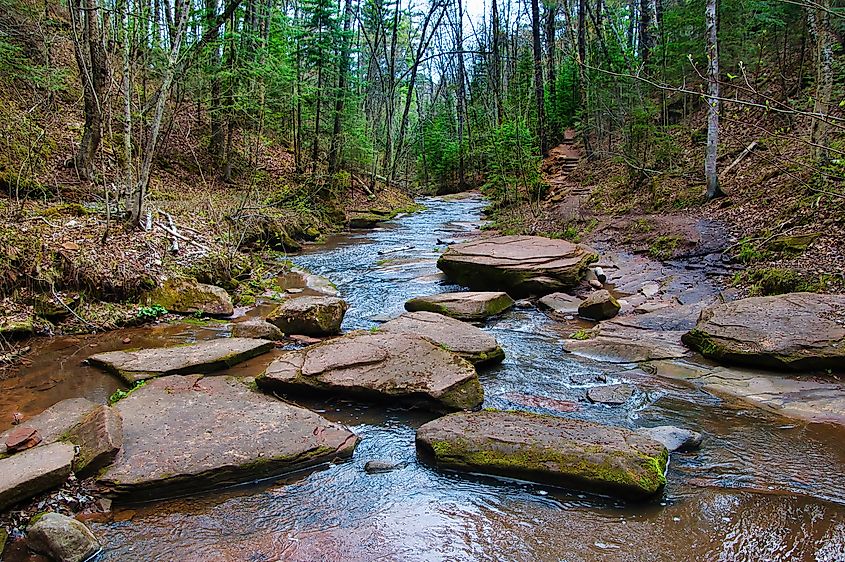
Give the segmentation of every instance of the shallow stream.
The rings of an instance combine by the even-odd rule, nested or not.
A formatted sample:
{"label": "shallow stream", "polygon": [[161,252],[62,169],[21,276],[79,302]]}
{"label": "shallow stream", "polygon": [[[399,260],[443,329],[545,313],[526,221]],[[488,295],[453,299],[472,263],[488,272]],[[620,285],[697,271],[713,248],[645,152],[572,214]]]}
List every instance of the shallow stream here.
{"label": "shallow stream", "polygon": [[[521,409],[627,426],[677,425],[705,432],[705,442],[699,453],[672,454],[665,495],[645,505],[631,505],[534,484],[441,472],[415,460],[414,429],[432,417],[424,412],[333,400],[302,403],[348,426],[363,438],[351,461],[291,477],[188,498],[116,507],[114,522],[91,524],[105,543],[104,560],[212,560],[253,561],[286,560],[516,560],[523,561],[632,560],[845,560],[845,431],[834,425],[806,424],[771,415],[752,407],[721,399],[684,384],[656,377],[634,366],[603,364],[564,353],[559,326],[534,308],[516,309],[483,326],[497,337],[507,356],[502,365],[481,372],[487,407]],[[444,283],[434,264],[444,244],[478,234],[482,199],[425,199],[426,211],[400,218],[375,231],[333,239],[292,261],[333,281],[350,304],[344,329],[371,328],[383,317],[398,315],[408,297],[459,289]],[[101,402],[119,386],[115,379],[79,363],[93,352],[119,348],[124,337],[131,337],[135,347],[227,335],[226,325],[215,327],[174,326],[123,331],[89,338],[58,339],[39,349],[20,377],[0,382],[1,430],[15,408],[30,416],[64,397],[84,396]],[[609,407],[585,401],[586,388],[597,383],[595,376],[636,384],[638,391],[628,406]],[[362,469],[369,459],[405,463],[393,472],[369,475]],[[263,356],[229,372],[255,376],[272,358]]]}

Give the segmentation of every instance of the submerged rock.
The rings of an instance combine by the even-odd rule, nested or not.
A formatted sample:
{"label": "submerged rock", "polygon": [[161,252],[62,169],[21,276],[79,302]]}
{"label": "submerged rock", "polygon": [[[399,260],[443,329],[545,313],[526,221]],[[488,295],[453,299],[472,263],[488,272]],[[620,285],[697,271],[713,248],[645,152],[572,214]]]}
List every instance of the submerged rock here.
{"label": "submerged rock", "polygon": [[[97,407],[95,403],[84,398],[75,398],[60,401],[27,421],[25,426],[37,430],[41,440],[39,446],[47,445],[62,439],[65,434],[76,425],[90,412]],[[0,434],[0,438],[5,443],[14,428]]]}
{"label": "submerged rock", "polygon": [[27,546],[35,552],[47,555],[50,559],[56,562],[82,562],[91,558],[99,552],[101,548],[100,543],[91,531],[81,522],[71,517],[52,512],[38,516],[34,523],[30,524],[27,530]]}
{"label": "submerged rock", "polygon": [[826,295],[810,293],[791,293],[782,295],[748,298],[714,305],[703,310],[695,327],[683,336],[684,343],[705,356],[720,362],[786,370],[802,370],[845,369],[845,295]]}
{"label": "submerged rock", "polygon": [[213,317],[227,317],[233,315],[234,309],[230,295],[223,288],[198,282],[194,279],[182,278],[173,278],[166,281],[158,288],[148,294],[146,299],[149,305],[156,304],[161,305],[170,312],[178,314],[201,314]]}
{"label": "submerged rock", "polygon": [[416,441],[418,449],[431,456],[439,467],[471,472],[482,472],[558,485],[568,488],[610,494],[632,499],[643,499],[658,493],[664,486],[668,452],[662,444],[624,428],[606,426],[579,420],[520,412],[486,410],[451,414],[423,425],[417,432]]}
{"label": "submerged rock", "polygon": [[243,322],[239,322],[232,324],[231,331],[232,337],[250,338],[261,339],[276,341],[282,339],[283,335],[282,331],[276,326],[262,319],[252,319]]}
{"label": "submerged rock", "polygon": [[130,351],[114,351],[94,355],[88,358],[90,364],[99,367],[120,377],[129,384],[142,380],[167,375],[197,373],[207,373],[227,368],[268,351],[274,347],[273,342],[260,339],[236,338],[221,338],[188,345]]}
{"label": "submerged rock", "polygon": [[287,392],[310,392],[317,391],[381,401],[388,400],[432,407],[438,410],[453,410],[477,407],[483,400],[483,391],[473,366],[462,358],[418,336],[393,333],[355,333],[300,350],[287,352],[275,360],[257,380],[258,385],[263,389]]}
{"label": "submerged rock", "polygon": [[696,450],[700,448],[703,438],[702,433],[672,426],[655,426],[657,427],[641,428],[636,431],[641,434],[661,443],[671,452],[687,452]]}
{"label": "submerged rock", "polygon": [[330,422],[318,414],[255,391],[234,377],[206,377],[192,375],[164,377],[152,380],[115,405],[123,417],[124,443],[114,463],[97,481],[114,494],[130,493],[146,497],[157,497],[248,481],[314,466],[351,455],[359,439],[344,426]]}
{"label": "submerged rock", "polygon": [[459,355],[474,364],[479,365],[498,363],[504,359],[504,352],[498,343],[495,337],[481,329],[466,323],[444,315],[431,312],[420,311],[403,314],[397,318],[385,323],[379,328],[381,332],[406,334],[420,336],[439,346]]}
{"label": "submerged rock", "polygon": [[537,302],[539,308],[549,311],[554,315],[565,317],[578,314],[579,307],[582,303],[582,299],[562,292],[556,292],[540,298]]}
{"label": "submerged rock", "polygon": [[617,384],[593,387],[587,391],[587,398],[594,403],[599,403],[607,405],[621,405],[626,403],[633,395],[635,389],[633,385],[623,383]]}
{"label": "submerged rock", "polygon": [[387,473],[404,467],[406,463],[397,463],[390,461],[371,460],[367,462],[364,467],[365,472],[369,474]]}
{"label": "submerged rock", "polygon": [[343,300],[337,297],[321,296],[302,296],[287,300],[269,314],[267,321],[276,326],[286,334],[296,334],[310,336],[316,336],[333,335],[339,333],[344,316],[348,308],[348,304]]}
{"label": "submerged rock", "polygon": [[0,460],[0,511],[16,503],[34,496],[44,491],[61,485],[71,473],[71,468],[74,457],[74,447],[69,444],[55,442],[50,444],[33,448]]}
{"label": "submerged rock", "polygon": [[617,315],[621,307],[618,301],[606,290],[603,289],[592,293],[578,306],[578,314],[584,318],[600,321],[612,318]]}
{"label": "submerged rock", "polygon": [[476,290],[504,290],[513,295],[546,294],[571,288],[580,282],[589,268],[589,264],[598,260],[598,254],[591,248],[565,241],[533,236],[502,236],[481,239],[451,246],[439,257],[437,265],[451,280]]}
{"label": "submerged rock", "polygon": [[513,299],[504,292],[456,292],[454,293],[444,293],[410,299],[405,304],[405,309],[411,312],[424,311],[439,313],[459,320],[472,321],[482,320],[500,314],[515,305]]}

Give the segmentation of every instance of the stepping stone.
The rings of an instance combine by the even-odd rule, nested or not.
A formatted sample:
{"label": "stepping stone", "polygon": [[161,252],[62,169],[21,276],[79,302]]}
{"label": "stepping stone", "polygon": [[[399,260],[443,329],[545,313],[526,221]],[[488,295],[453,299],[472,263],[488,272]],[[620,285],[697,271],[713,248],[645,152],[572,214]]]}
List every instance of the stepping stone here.
{"label": "stepping stone", "polygon": [[146,300],[149,305],[157,304],[163,306],[168,312],[188,315],[197,313],[213,317],[227,317],[232,315],[234,311],[233,304],[230,296],[225,289],[217,286],[199,283],[195,279],[183,278],[173,278],[164,282],[162,286],[147,294]]}
{"label": "stepping stone", "polygon": [[[41,440],[38,446],[48,445],[60,440],[67,432],[78,424],[86,415],[97,407],[95,403],[84,398],[75,398],[61,401],[26,421],[25,426],[37,430]],[[4,444],[15,428],[13,428],[0,434],[0,439]]]}
{"label": "stepping stone", "polygon": [[623,383],[619,384],[592,387],[587,392],[587,397],[591,402],[609,405],[621,405],[626,403],[633,395],[635,389],[633,385]]}
{"label": "stepping stone", "polygon": [[503,290],[514,296],[541,295],[569,289],[577,285],[584,277],[590,264],[598,260],[598,253],[588,246],[536,236],[500,236],[485,238],[451,246],[439,258],[437,265],[451,280],[475,290]]}
{"label": "stepping stone", "polygon": [[316,413],[253,390],[244,382],[233,377],[190,375],[162,377],[148,382],[114,405],[123,418],[124,444],[115,461],[97,481],[113,494],[132,494],[135,499],[166,496],[255,480],[324,464],[338,458],[350,457],[359,439],[344,426],[330,422]]}
{"label": "stepping stone", "polygon": [[537,300],[538,308],[549,311],[554,315],[564,317],[577,315],[582,299],[565,293],[557,292],[545,296]]}
{"label": "stepping stone", "polygon": [[194,344],[132,351],[114,351],[94,355],[88,358],[88,362],[120,377],[130,385],[138,381],[163,376],[178,374],[207,373],[224,369],[271,350],[274,346],[273,342],[260,339],[238,338],[222,338]]}
{"label": "stepping stone", "polygon": [[411,312],[426,311],[438,313],[464,321],[479,321],[500,314],[515,305],[513,299],[504,292],[454,292],[414,298],[409,300],[405,304],[405,309]]}
{"label": "stepping stone", "polygon": [[380,326],[378,330],[388,333],[406,334],[420,336],[439,346],[459,355],[476,365],[499,363],[504,359],[504,353],[494,336],[470,324],[437,313],[421,311],[406,313]]}
{"label": "stepping stone", "polygon": [[637,432],[663,444],[671,452],[687,452],[696,450],[700,448],[703,438],[702,433],[672,426],[657,426],[648,428],[639,428]]}
{"label": "stepping stone", "polygon": [[578,306],[578,313],[581,317],[597,321],[606,320],[612,318],[618,314],[621,307],[619,303],[607,290],[603,289],[592,293]]}
{"label": "stepping stone", "polygon": [[232,324],[231,329],[232,337],[252,338],[276,341],[282,339],[283,335],[282,331],[276,326],[262,319],[254,319]]}
{"label": "stepping stone", "polygon": [[431,458],[438,467],[469,472],[479,472],[557,485],[570,489],[590,491],[633,499],[644,499],[659,493],[664,486],[668,452],[662,444],[624,428],[606,426],[579,420],[521,412],[484,410],[451,414],[423,425],[417,430],[416,441],[418,451]]}
{"label": "stepping stone", "polygon": [[71,473],[71,468],[74,457],[74,446],[69,444],[55,442],[48,445],[39,446],[13,455],[6,458],[0,459],[0,511],[5,509],[19,502],[33,497],[42,492],[63,484]]}
{"label": "stepping stone", "polygon": [[311,394],[315,391],[376,401],[402,402],[445,411],[476,407],[483,402],[483,391],[476,372],[471,363],[419,336],[396,333],[379,333],[358,332],[300,350],[287,352],[275,360],[256,381],[261,389]]}
{"label": "stepping stone", "polygon": [[810,293],[792,293],[783,295],[748,298],[714,305],[703,310],[695,327],[683,336],[684,343],[705,356],[718,362],[784,370],[845,370],[845,295],[826,295]]}
{"label": "stepping stone", "polygon": [[287,300],[269,314],[267,321],[276,326],[285,334],[297,334],[311,336],[319,336],[339,334],[344,316],[348,308],[348,304],[344,300],[337,297],[321,296],[302,296]]}

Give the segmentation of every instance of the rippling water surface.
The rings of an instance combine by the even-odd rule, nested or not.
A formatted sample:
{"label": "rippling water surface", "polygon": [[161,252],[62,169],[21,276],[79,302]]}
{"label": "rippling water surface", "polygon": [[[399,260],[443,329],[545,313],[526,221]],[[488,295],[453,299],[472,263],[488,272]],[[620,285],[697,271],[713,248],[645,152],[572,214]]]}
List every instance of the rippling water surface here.
{"label": "rippling water surface", "polygon": [[[93,525],[106,542],[105,560],[513,560],[517,561],[638,560],[845,560],[845,433],[838,427],[794,422],[722,400],[682,384],[657,378],[633,366],[606,365],[564,354],[554,324],[535,309],[518,309],[484,326],[496,336],[508,355],[503,365],[481,372],[488,407],[524,409],[633,427],[672,424],[704,431],[707,436],[701,452],[672,456],[665,496],[645,505],[630,505],[528,483],[442,472],[417,462],[414,449],[414,430],[432,417],[422,412],[362,405],[337,399],[303,404],[348,425],[363,438],[351,461],[292,477],[189,498],[119,507],[115,521]],[[334,238],[325,246],[293,259],[297,264],[332,279],[351,305],[344,329],[369,328],[384,317],[398,314],[409,297],[460,289],[443,283],[434,263],[444,244],[474,235],[483,203],[479,198],[457,200],[427,199],[426,211],[399,219],[372,233]],[[614,408],[590,404],[582,399],[591,377],[598,374],[637,385],[637,394],[628,406]],[[362,469],[367,460],[403,462],[402,468],[389,473],[369,475]],[[116,385],[104,378],[97,390],[85,389],[96,398]],[[268,360],[238,368],[238,374],[255,374]],[[210,337],[207,332],[180,337]]]}

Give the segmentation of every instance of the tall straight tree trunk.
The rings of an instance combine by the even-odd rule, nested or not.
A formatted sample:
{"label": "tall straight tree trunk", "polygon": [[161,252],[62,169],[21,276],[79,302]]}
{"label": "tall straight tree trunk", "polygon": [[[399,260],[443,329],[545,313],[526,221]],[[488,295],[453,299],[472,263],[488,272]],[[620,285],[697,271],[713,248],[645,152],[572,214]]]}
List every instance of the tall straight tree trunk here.
{"label": "tall straight tree trunk", "polygon": [[[550,107],[554,110],[557,102],[555,62],[555,21],[558,5],[556,0],[552,0],[551,4],[546,4],[546,17],[545,28],[546,50],[547,78],[549,87]],[[554,122],[556,121],[553,117],[548,120]],[[557,136],[552,133],[552,137]]]}
{"label": "tall straight tree trunk", "polygon": [[815,47],[816,71],[816,78],[812,125],[811,130],[811,141],[814,146],[815,157],[821,163],[825,163],[829,159],[828,148],[828,131],[827,116],[829,112],[833,93],[834,75],[833,70],[833,47],[835,39],[830,22],[830,0],[820,0],[816,7],[807,7],[807,16],[808,28]]}
{"label": "tall straight tree trunk", "polygon": [[590,140],[589,111],[588,85],[586,79],[586,0],[578,0],[578,23],[577,46],[579,62],[579,103],[581,110],[581,133],[585,156],[591,157],[592,151]]}
{"label": "tall straight tree trunk", "polygon": [[223,124],[221,108],[221,87],[219,75],[219,69],[220,61],[218,40],[219,36],[218,28],[214,25],[217,15],[218,5],[217,0],[205,0],[206,18],[206,29],[211,47],[208,54],[208,65],[211,76],[210,83],[210,100],[209,109],[211,133],[210,138],[209,153],[216,162],[221,162],[225,134]]}
{"label": "tall straight tree trunk", "polygon": [[96,0],[78,0],[70,0],[68,5],[74,32],[74,51],[83,88],[84,120],[83,134],[78,151],[74,158],[73,162],[82,178],[89,180],[93,179],[93,166],[102,136],[104,95],[109,77],[109,72],[99,17],[99,7]]}
{"label": "tall straight tree trunk", "polygon": [[501,126],[503,119],[502,92],[500,43],[500,27],[499,14],[497,0],[492,0],[492,59],[490,67],[491,79],[491,85],[493,89],[496,108],[496,120],[497,126]]}
{"label": "tall straight tree trunk", "polygon": [[545,155],[547,151],[547,144],[545,127],[544,94],[542,63],[542,56],[540,36],[540,25],[539,4],[538,0],[531,0],[532,20],[532,39],[534,71],[534,86],[537,117],[537,126],[536,133],[539,140],[541,154]]}
{"label": "tall straight tree trunk", "polygon": [[341,54],[339,62],[337,89],[335,103],[332,135],[328,159],[328,171],[330,175],[337,171],[339,158],[339,141],[345,100],[347,96],[347,78],[350,62],[350,48],[351,38],[349,33],[352,19],[352,0],[345,0],[343,23],[343,32]]}
{"label": "tall straight tree trunk", "polygon": [[707,189],[706,194],[707,198],[711,200],[724,194],[720,188],[717,170],[718,141],[719,133],[719,111],[720,105],[718,31],[718,0],[707,0],[705,11],[706,35],[708,67],[708,95],[707,142],[705,162],[705,173]]}
{"label": "tall straight tree trunk", "polygon": [[323,53],[322,49],[318,49],[318,58],[317,81],[317,90],[315,98],[316,107],[315,112],[314,137],[312,146],[311,169],[312,173],[316,173],[319,150],[319,141],[321,121],[321,104],[323,81]]}
{"label": "tall straight tree trunk", "polygon": [[643,66],[647,65],[650,58],[652,46],[652,29],[651,6],[649,0],[640,0],[639,15],[639,32],[638,43],[641,62]]}
{"label": "tall straight tree trunk", "polygon": [[463,52],[463,7],[462,0],[457,0],[458,18],[456,32],[456,42],[458,61],[458,86],[457,107],[459,154],[458,186],[460,191],[466,190],[466,179],[464,145],[464,129],[466,109],[465,74],[465,68]]}

